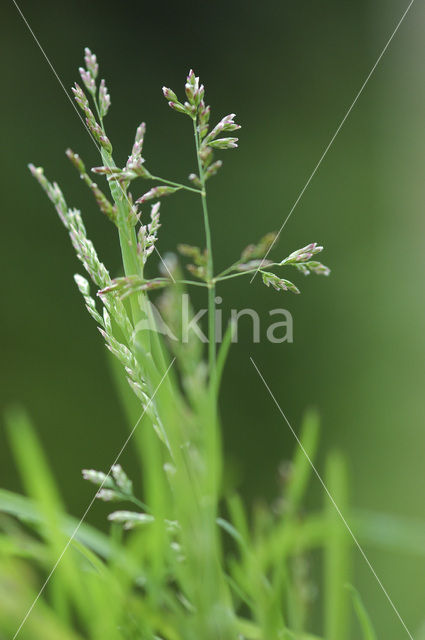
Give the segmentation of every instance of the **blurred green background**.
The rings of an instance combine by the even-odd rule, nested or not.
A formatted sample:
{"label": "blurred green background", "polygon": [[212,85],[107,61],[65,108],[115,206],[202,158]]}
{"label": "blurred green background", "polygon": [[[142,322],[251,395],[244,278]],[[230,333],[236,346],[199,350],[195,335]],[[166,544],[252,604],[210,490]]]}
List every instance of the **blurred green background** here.
{"label": "blurred green background", "polygon": [[[259,280],[238,279],[221,287],[225,318],[230,308],[255,307],[267,322],[268,310],[282,305],[294,315],[294,344],[268,344],[252,345],[247,321],[226,370],[221,404],[226,455],[241,490],[248,499],[273,498],[277,493],[276,468],[294,449],[294,440],[248,360],[253,355],[295,429],[306,407],[317,406],[323,419],[322,453],[340,447],[349,460],[353,505],[425,519],[424,291],[425,52],[424,48],[425,6],[416,2],[285,228],[276,258],[315,240],[325,246],[323,261],[333,269],[330,279],[296,278],[303,296],[281,295],[264,288]],[[118,161],[125,163],[137,125],[144,119],[148,126],[144,152],[150,170],[180,180],[195,168],[190,123],[168,109],[160,91],[163,83],[181,94],[186,74],[192,65],[206,86],[215,119],[234,110],[242,127],[238,152],[223,153],[224,171],[211,185],[210,195],[217,268],[224,268],[247,244],[282,223],[406,7],[400,0],[359,0],[231,2],[58,2],[21,0],[20,6],[67,89],[72,85],[86,45],[96,51],[113,100],[107,124]],[[25,168],[28,161],[44,166],[47,175],[61,184],[69,203],[82,208],[89,231],[112,274],[118,267],[118,247],[113,229],[101,216],[63,153],[69,145],[91,166],[98,164],[97,152],[11,1],[1,6],[2,150],[1,161],[2,225],[0,259],[2,289],[0,386],[2,408],[21,402],[31,413],[72,514],[81,515],[92,493],[79,477],[81,467],[108,468],[128,431],[105,362],[104,347],[71,279],[81,269],[55,212]],[[425,562],[412,556],[369,552],[373,565],[411,629],[417,628],[424,619]],[[162,254],[180,242],[203,243],[202,222],[196,201],[181,195],[162,204],[163,226],[159,248]],[[356,553],[356,582],[383,638],[403,638],[403,632],[372,575]],[[9,489],[20,488],[3,429],[0,433],[0,485]],[[323,500],[319,486],[312,489],[312,504]],[[122,463],[131,467],[130,450]]]}

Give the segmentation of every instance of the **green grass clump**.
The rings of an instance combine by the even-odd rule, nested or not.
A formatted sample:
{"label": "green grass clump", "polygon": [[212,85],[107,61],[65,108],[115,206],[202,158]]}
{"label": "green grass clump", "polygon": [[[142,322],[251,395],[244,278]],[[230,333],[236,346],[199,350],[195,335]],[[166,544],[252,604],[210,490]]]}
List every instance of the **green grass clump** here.
{"label": "green grass clump", "polygon": [[[221,434],[217,406],[221,378],[232,336],[231,324],[218,348],[216,342],[215,309],[216,287],[222,280],[260,273],[264,283],[279,291],[300,292],[296,285],[275,272],[286,266],[302,273],[328,274],[330,270],[315,259],[322,248],[314,242],[278,261],[267,258],[278,237],[272,233],[246,248],[230,267],[215,275],[207,200],[207,182],[222,168],[214,153],[237,147],[235,115],[230,113],[210,128],[210,108],[205,102],[205,90],[192,70],[187,77],[184,103],[168,88],[162,90],[172,109],[192,120],[197,166],[187,185],[158,177],[148,169],[142,156],[146,128],[143,123],[137,128],[134,145],[125,167],[116,166],[104,123],[111,102],[104,80],[99,83],[96,57],[86,49],[86,69],[79,69],[86,92],[77,84],[73,93],[100,153],[102,164],[92,170],[105,178],[110,192],[107,197],[92,179],[79,155],[68,149],[67,156],[93,193],[100,210],[116,227],[122,255],[122,273],[112,278],[87,235],[81,213],[67,204],[60,187],[46,178],[42,169],[30,165],[31,171],[55,206],[90,281],[79,274],[74,277],[87,307],[116,362],[114,374],[131,426],[129,438],[107,471],[83,470],[84,477],[95,485],[95,498],[111,503],[109,535],[68,516],[30,421],[22,412],[11,412],[7,417],[11,444],[28,497],[0,490],[0,634],[28,639],[235,640],[348,640],[353,626],[350,602],[352,595],[364,640],[376,638],[371,624],[357,591],[346,589],[351,577],[351,538],[329,501],[320,512],[302,512],[318,444],[319,430],[317,415],[308,413],[302,425],[299,447],[286,476],[277,508],[263,505],[248,511],[238,494],[223,492]],[[185,277],[175,255],[161,260],[161,274],[149,278],[147,272],[160,229],[160,199],[186,189],[200,200],[206,249],[183,245],[178,250],[188,260],[189,277]],[[182,313],[187,287],[205,287],[208,301],[208,360],[204,361],[204,346],[195,333],[185,333]],[[361,537],[371,543],[396,546],[407,536],[416,537],[409,524],[388,527],[372,515],[351,513]],[[335,454],[327,462],[327,487],[345,513],[348,504],[345,462]],[[143,483],[143,496],[135,495],[132,482],[118,462],[130,439],[137,452]],[[316,595],[316,579],[309,567],[313,552],[323,551],[324,569],[323,589]],[[157,302],[168,331],[161,331],[151,297],[156,289],[161,289]],[[140,198],[133,197],[129,187],[142,179],[151,186]],[[322,607],[323,631],[312,629],[312,608]],[[153,200],[149,216],[138,208]],[[416,538],[422,553],[424,544]]]}

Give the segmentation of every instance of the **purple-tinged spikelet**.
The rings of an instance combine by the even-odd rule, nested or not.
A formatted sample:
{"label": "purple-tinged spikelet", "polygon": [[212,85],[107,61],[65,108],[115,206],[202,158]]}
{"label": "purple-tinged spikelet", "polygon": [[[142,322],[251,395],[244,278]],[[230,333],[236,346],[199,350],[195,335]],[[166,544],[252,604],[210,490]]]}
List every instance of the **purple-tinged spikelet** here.
{"label": "purple-tinged spikelet", "polygon": [[136,199],[136,204],[142,204],[146,201],[170,195],[180,190],[182,187],[160,186],[151,189],[142,196],[137,200]]}
{"label": "purple-tinged spikelet", "polygon": [[92,53],[90,49],[86,46],[85,51],[84,61],[85,59],[86,68],[92,76],[95,80],[97,78],[99,67],[97,60],[96,55]]}
{"label": "purple-tinged spikelet", "polygon": [[299,294],[300,292],[298,288],[291,282],[285,279],[281,278],[270,272],[262,272],[262,277],[264,284],[269,287],[271,285],[275,290],[280,291],[291,291],[292,293]]}
{"label": "purple-tinged spikelet", "polygon": [[208,144],[209,147],[222,150],[232,149],[237,147],[238,138],[230,137],[226,138],[221,138],[214,140],[210,141]]}
{"label": "purple-tinged spikelet", "polygon": [[101,116],[104,117],[107,113],[111,104],[111,100],[110,95],[107,88],[105,84],[105,80],[102,78],[99,88],[99,105]]}
{"label": "purple-tinged spikelet", "polygon": [[79,70],[80,75],[83,82],[87,90],[93,95],[95,94],[96,90],[96,85],[95,80],[89,71],[85,70],[84,68],[80,67]]}
{"label": "purple-tinged spikelet", "polygon": [[72,92],[74,93],[74,97],[77,103],[81,108],[84,111],[89,108],[89,103],[87,98],[82,89],[78,84],[79,83],[74,83],[74,87],[72,87]]}

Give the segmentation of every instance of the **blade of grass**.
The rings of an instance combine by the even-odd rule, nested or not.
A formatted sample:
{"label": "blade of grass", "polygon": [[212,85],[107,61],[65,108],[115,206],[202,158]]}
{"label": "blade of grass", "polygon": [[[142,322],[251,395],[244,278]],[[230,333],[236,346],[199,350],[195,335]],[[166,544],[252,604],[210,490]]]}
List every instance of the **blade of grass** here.
{"label": "blade of grass", "polygon": [[353,586],[347,584],[347,588],[351,594],[354,609],[357,615],[363,634],[363,640],[378,640],[370,618],[368,613],[358,592]]}
{"label": "blade of grass", "polygon": [[[348,582],[350,573],[350,550],[351,544],[344,526],[338,514],[326,495],[325,509],[327,513],[329,525],[327,536],[324,546],[324,614],[325,636],[327,640],[344,640],[348,638],[349,628],[349,612],[347,592],[344,586]],[[344,460],[339,453],[335,452],[328,456],[326,467],[326,485],[342,512],[346,512],[348,499],[347,474]]]}
{"label": "blade of grass", "polygon": [[[44,583],[52,597],[52,601],[63,620],[72,623],[72,611],[75,606],[81,618],[89,624],[94,619],[101,618],[108,621],[111,628],[116,626],[116,621],[112,616],[112,608],[108,608],[101,614],[105,606],[104,600],[100,599],[96,590],[84,588],[86,575],[81,570],[81,554],[75,554],[72,544],[65,554],[63,553],[70,538],[64,532],[62,524],[64,517],[60,496],[32,424],[23,410],[16,409],[8,412],[6,416],[6,422],[12,450],[21,473],[22,479],[28,494],[32,497],[40,512],[39,529],[46,543],[50,549],[54,564],[61,557],[61,563],[48,583]],[[35,608],[44,600],[45,594],[41,591],[34,603]]]}
{"label": "blade of grass", "polygon": [[216,370],[216,394],[218,395],[220,387],[222,377],[225,365],[228,355],[232,340],[234,329],[233,323],[230,321],[227,327],[220,347],[218,353],[217,357]]}
{"label": "blade of grass", "polygon": [[312,472],[312,466],[305,453],[306,451],[312,463],[315,460],[318,445],[320,430],[319,418],[316,411],[310,410],[305,415],[302,424],[300,438],[302,447],[296,447],[292,465],[289,481],[285,487],[285,501],[287,502],[290,513],[296,513],[304,497]]}

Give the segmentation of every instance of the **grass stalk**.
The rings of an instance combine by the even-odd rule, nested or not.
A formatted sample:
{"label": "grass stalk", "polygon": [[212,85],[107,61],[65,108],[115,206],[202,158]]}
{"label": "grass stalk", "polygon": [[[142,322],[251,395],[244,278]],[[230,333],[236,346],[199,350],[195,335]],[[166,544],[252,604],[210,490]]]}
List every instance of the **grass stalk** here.
{"label": "grass stalk", "polygon": [[216,346],[215,323],[215,301],[216,293],[214,277],[214,270],[213,251],[210,225],[207,202],[206,183],[204,169],[200,156],[200,141],[196,117],[193,121],[195,143],[200,181],[202,189],[201,196],[207,252],[207,273],[208,295],[208,337],[210,384],[214,391],[216,384]]}
{"label": "grass stalk", "polygon": [[[65,516],[37,444],[24,420],[15,416],[17,430],[9,435],[29,493],[38,504],[0,491],[0,507],[7,519],[5,526],[0,516],[0,637],[3,631],[1,615],[5,614],[9,630],[11,611],[2,594],[15,569],[15,556],[35,564],[47,575],[67,536],[72,536],[69,553],[49,586],[51,598],[39,598],[44,611],[41,621],[58,618],[66,630],[75,622],[86,640],[248,640],[304,640],[317,637],[308,633],[309,601],[303,590],[310,585],[301,563],[308,551],[325,547],[325,599],[326,640],[346,640],[348,624],[343,582],[348,578],[348,547],[340,525],[328,511],[300,516],[312,468],[299,449],[293,460],[293,475],[282,494],[284,506],[259,505],[250,512],[237,495],[223,487],[223,457],[218,408],[219,388],[235,327],[229,325],[217,355],[216,316],[216,283],[255,272],[274,243],[275,235],[269,234],[245,248],[237,260],[215,277],[211,227],[207,199],[207,182],[221,169],[222,160],[212,161],[216,152],[237,147],[237,139],[227,135],[240,128],[231,113],[210,127],[210,108],[204,101],[205,90],[192,70],[186,79],[184,104],[170,88],[162,88],[171,109],[192,119],[198,174],[189,174],[190,186],[151,174],[142,155],[146,128],[144,122],[137,128],[132,150],[124,167],[116,167],[103,123],[111,103],[104,79],[99,84],[97,58],[86,48],[85,65],[79,72],[88,95],[76,83],[73,92],[93,137],[100,146],[103,165],[92,170],[107,179],[111,201],[91,178],[79,156],[69,149],[67,155],[94,196],[101,211],[117,227],[122,259],[122,273],[112,277],[88,237],[80,211],[68,207],[58,184],[47,181],[42,168],[30,167],[64,223],[80,262],[97,290],[92,296],[89,280],[78,274],[74,277],[86,305],[115,361],[114,376],[132,432],[142,487],[135,488],[117,459],[105,472],[84,468],[82,476],[96,486],[94,497],[110,504],[108,536]],[[178,253],[194,262],[185,266],[194,278],[185,278],[175,255],[162,261],[161,275],[149,278],[149,259],[156,247],[160,225],[160,199],[183,189],[200,197],[206,248],[179,245]],[[194,333],[184,338],[183,310],[187,285],[208,288],[208,344],[206,358],[203,345]],[[277,262],[267,261],[267,269],[289,267],[304,274],[328,275],[329,270],[315,259],[323,248],[312,242]],[[345,506],[345,478],[340,461],[330,460],[328,483],[340,505]],[[303,425],[301,441],[312,459],[318,443],[318,420],[311,413]],[[282,292],[300,292],[295,285],[275,273],[261,270],[264,284]],[[149,297],[154,289],[162,289],[156,301],[169,331],[164,339]],[[47,635],[34,616],[34,637],[82,640],[74,632]],[[144,180],[158,183],[134,201],[129,185]],[[4,532],[12,521],[18,533],[12,541]],[[28,542],[30,528],[38,537]],[[149,213],[146,203],[154,201]],[[94,102],[97,119],[90,105]]]}

